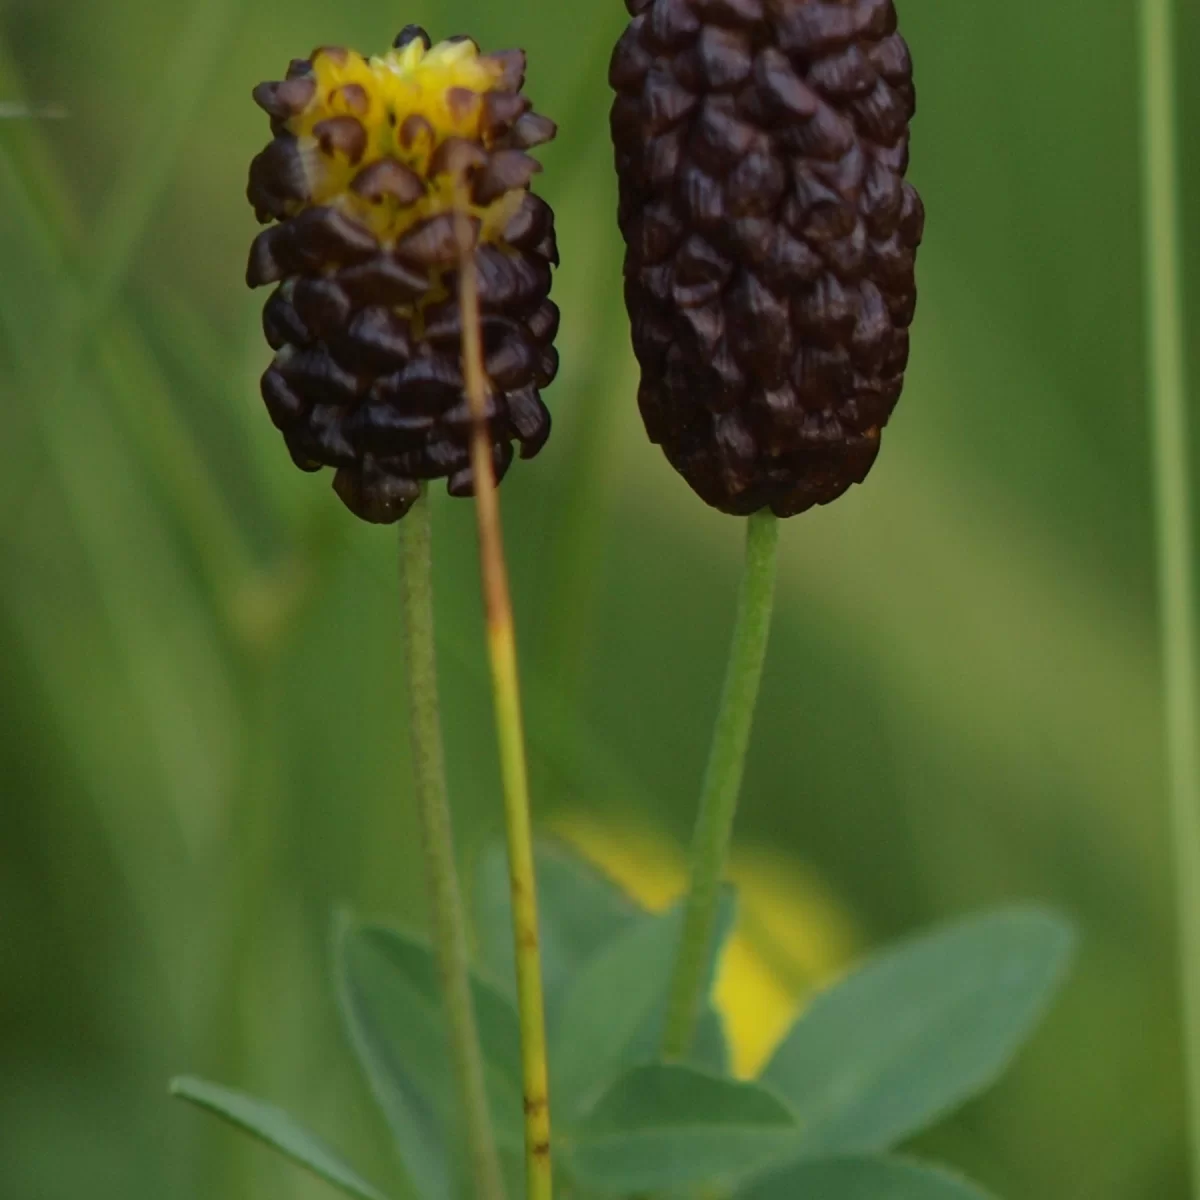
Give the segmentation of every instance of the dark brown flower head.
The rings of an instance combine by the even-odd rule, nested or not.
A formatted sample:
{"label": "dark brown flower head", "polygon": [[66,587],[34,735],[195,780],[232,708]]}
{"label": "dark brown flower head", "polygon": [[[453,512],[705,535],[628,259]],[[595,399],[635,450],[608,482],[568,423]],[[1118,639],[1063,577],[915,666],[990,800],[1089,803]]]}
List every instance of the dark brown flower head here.
{"label": "dark brown flower head", "polygon": [[616,93],[611,119],[620,187],[619,223],[627,244],[625,282],[633,345],[643,373],[638,401],[648,433],[703,500],[727,513],[747,514],[767,506],[784,517],[833,500],[866,476],[878,452],[881,433],[901,393],[916,297],[913,263],[924,225],[921,200],[904,178],[915,102],[909,49],[897,31],[893,0],[626,0],[633,19],[616,47],[609,76]]}
{"label": "dark brown flower head", "polygon": [[469,409],[462,376],[457,267],[465,233],[473,250],[479,288],[496,476],[502,478],[518,447],[522,458],[536,454],[548,436],[551,421],[539,393],[556,374],[558,309],[547,297],[557,256],[552,211],[528,189],[538,164],[526,151],[554,137],[555,124],[535,113],[522,93],[525,59],[521,50],[484,55],[468,37],[432,45],[425,31],[410,25],[387,55],[369,59],[349,49],[324,47],[290,65],[285,80],[258,85],[253,98],[270,116],[273,139],[251,164],[248,197],[266,228],[251,248],[247,279],[250,286],[277,285],[264,309],[264,330],[276,357],[262,379],[263,398],[297,465],[308,471],[333,466],[336,493],[356,515],[371,522],[393,522],[410,508],[424,480],[446,477],[451,495],[472,495]]}

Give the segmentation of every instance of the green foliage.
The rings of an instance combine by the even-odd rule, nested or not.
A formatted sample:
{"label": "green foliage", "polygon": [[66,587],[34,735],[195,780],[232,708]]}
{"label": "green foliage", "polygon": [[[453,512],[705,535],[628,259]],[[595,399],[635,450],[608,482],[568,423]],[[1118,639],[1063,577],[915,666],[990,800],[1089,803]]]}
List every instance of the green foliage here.
{"label": "green foliage", "polygon": [[1073,941],[1072,930],[1055,916],[1032,909],[998,912],[966,920],[886,950],[834,988],[817,997],[778,1048],[763,1076],[794,1104],[804,1129],[797,1150],[808,1155],[853,1153],[885,1149],[909,1137],[993,1082],[1028,1036],[1061,981]]}
{"label": "green foliage", "polygon": [[970,1183],[944,1171],[913,1162],[881,1157],[858,1157],[805,1162],[775,1174],[738,1193],[739,1200],[888,1200],[987,1200],[983,1192]]}
{"label": "green foliage", "polygon": [[[665,1016],[665,991],[671,955],[682,924],[680,908],[658,917],[645,913],[611,880],[564,846],[542,841],[537,848],[539,911],[554,1095],[577,1098],[582,1105],[612,1080],[621,1068],[656,1057]],[[511,908],[504,844],[496,842],[484,853],[477,868],[474,895],[480,959],[491,975],[514,995]],[[691,1060],[696,1065],[721,1071],[728,1067],[728,1051],[719,1014],[709,1004],[705,1011]],[[719,949],[732,928],[735,912],[732,890],[723,894],[709,977],[711,982]]]}
{"label": "green foliage", "polygon": [[722,1016],[710,1002],[702,1013],[695,1041],[687,1061],[693,1066],[720,1074],[727,1074],[730,1070],[730,1051]]}
{"label": "green foliage", "polygon": [[[847,1155],[892,1149],[989,1083],[1026,1039],[1063,974],[1074,936],[1063,920],[1034,909],[1006,910],[965,920],[888,949],[819,997],[799,1019],[756,1084],[694,1065],[656,1062],[672,951],[682,926],[678,907],[660,915],[643,912],[593,868],[561,849],[542,848],[539,861],[551,864],[542,898],[546,921],[547,976],[556,981],[550,1052],[557,1170],[587,1195],[635,1196],[699,1186],[726,1188],[751,1179],[750,1200],[816,1195],[826,1200],[967,1200],[980,1193],[938,1171],[897,1161]],[[435,965],[430,948],[421,939],[343,916],[335,924],[335,975],[348,1034],[418,1194],[428,1200],[450,1200],[456,1193],[457,1136]],[[512,935],[490,906],[502,894],[494,855],[482,856],[476,888],[480,958],[491,965],[498,982],[474,979],[476,1010],[499,1141],[510,1157],[521,1147],[521,1092],[517,1021],[500,941]],[[226,1116],[329,1178],[328,1161],[284,1114],[211,1085],[190,1083],[176,1091]],[[723,1060],[723,1038],[711,1019],[705,1025],[708,1047],[695,1060]],[[726,893],[712,970],[733,925],[733,894]],[[795,1158],[805,1160],[779,1173],[769,1173]],[[338,1182],[357,1177],[341,1166]]]}
{"label": "green foliage", "polygon": [[[539,936],[542,943],[547,1010],[553,1013],[567,984],[585,962],[640,916],[638,907],[610,880],[566,848],[544,840],[538,844],[535,852],[539,909]],[[511,913],[511,896],[506,848],[501,839],[490,844],[478,864],[473,897],[481,965],[512,994],[515,984]]]}
{"label": "green foliage", "polygon": [[171,1094],[213,1113],[279,1151],[287,1157],[358,1200],[384,1200],[383,1194],[363,1179],[333,1150],[284,1111],[237,1091],[191,1077],[178,1077],[171,1082]]}
{"label": "green foliage", "polygon": [[[458,1160],[452,1113],[455,1099],[434,956],[424,941],[373,925],[361,925],[343,916],[338,920],[335,938],[336,975],[342,1013],[352,1045],[391,1130],[398,1151],[420,1195],[439,1200],[454,1194],[452,1164]],[[486,1064],[486,1081],[500,1146],[519,1147],[522,1137],[522,1105],[518,1026],[515,1012],[506,998],[478,977],[473,981],[477,1022]]]}
{"label": "green foliage", "polygon": [[[689,1064],[705,1069],[723,1071],[728,1070],[728,1051],[721,1017],[712,1004],[710,993],[716,974],[720,954],[735,925],[737,910],[735,893],[731,887],[723,887],[719,896],[716,925],[705,976],[706,993],[695,1041],[686,1058]],[[648,1061],[658,1057],[662,1045],[666,1021],[667,1002],[663,975],[664,988],[640,1034],[630,1048],[628,1062]],[[666,963],[648,963],[646,968],[658,975],[669,970]],[[661,920],[677,919],[682,924],[682,905],[677,915],[674,909],[663,916]]]}
{"label": "green foliage", "polygon": [[795,1140],[798,1130],[794,1113],[771,1092],[755,1084],[716,1077],[685,1066],[654,1064],[633,1069],[617,1080],[582,1121],[569,1130],[565,1165],[587,1190],[635,1196],[649,1190],[676,1189],[699,1184],[726,1187],[740,1177],[779,1158]]}
{"label": "green foliage", "polygon": [[597,1089],[607,1084],[629,1061],[630,1051],[664,995],[672,954],[682,927],[682,911],[677,908],[664,916],[644,914],[584,963],[570,985],[557,1020],[550,1030],[551,1089],[568,1120],[595,1099]]}

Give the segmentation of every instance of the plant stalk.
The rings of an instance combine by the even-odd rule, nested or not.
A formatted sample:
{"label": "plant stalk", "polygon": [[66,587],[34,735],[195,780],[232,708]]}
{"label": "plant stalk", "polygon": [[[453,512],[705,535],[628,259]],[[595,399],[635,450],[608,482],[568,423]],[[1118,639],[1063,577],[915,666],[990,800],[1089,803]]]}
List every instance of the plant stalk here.
{"label": "plant stalk", "polygon": [[671,980],[662,1055],[669,1060],[683,1059],[690,1051],[702,1010],[718,910],[720,884],[727,859],[756,702],[768,640],[777,568],[779,520],[766,508],[747,519],[745,557],[730,655],[694,832],[690,861],[690,885],[683,929]]}
{"label": "plant stalk", "polygon": [[465,220],[459,220],[459,298],[462,327],[464,381],[473,419],[471,453],[489,655],[504,799],[512,907],[523,1080],[527,1200],[552,1200],[552,1177],[548,1072],[535,873],[527,770],[514,626],[487,415],[490,388],[484,365],[477,278],[470,230]]}
{"label": "plant stalk", "polygon": [[485,1085],[484,1063],[474,1010],[469,971],[469,946],[454,854],[451,817],[446,782],[436,671],[432,577],[430,502],[424,493],[399,523],[401,612],[407,661],[408,705],[416,800],[435,952],[475,1196],[489,1200],[504,1200],[504,1186]]}
{"label": "plant stalk", "polygon": [[1197,677],[1192,523],[1181,266],[1183,260],[1180,216],[1173,17],[1170,0],[1143,0],[1141,5],[1143,188],[1145,295],[1154,464],[1161,650],[1164,694],[1167,773],[1175,858],[1190,1153],[1193,1196],[1200,1197],[1200,740],[1200,688]]}

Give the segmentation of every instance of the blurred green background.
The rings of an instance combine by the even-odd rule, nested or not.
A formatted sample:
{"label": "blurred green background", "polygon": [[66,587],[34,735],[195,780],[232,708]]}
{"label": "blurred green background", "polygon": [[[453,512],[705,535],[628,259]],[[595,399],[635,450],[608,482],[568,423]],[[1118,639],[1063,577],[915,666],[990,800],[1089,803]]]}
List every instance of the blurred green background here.
{"label": "blurred green background", "polygon": [[[322,1196],[323,1187],[164,1095],[169,1074],[195,1070],[288,1104],[386,1184],[396,1179],[383,1132],[343,1049],[323,969],[333,905],[424,921],[409,802],[392,531],[355,524],[320,478],[294,471],[256,393],[269,354],[241,274],[255,225],[243,194],[247,163],[268,135],[249,89],[322,41],[381,50],[405,22],[530,51],[529,94],[562,125],[539,186],[559,214],[563,370],[549,397],[557,430],[540,458],[515,470],[502,490],[522,644],[539,819],[577,810],[687,838],[730,626],[742,527],[697,502],[641,433],[622,307],[605,79],[609,48],[626,19],[619,0],[412,3],[200,0],[0,0],[0,99],[63,105],[65,121],[0,121],[0,374],[3,380],[0,809],[0,1194],[16,1198]],[[863,947],[948,915],[1016,897],[1046,900],[1074,915],[1084,936],[1076,973],[1050,1020],[1001,1086],[914,1148],[949,1158],[1010,1200],[1168,1200],[1185,1195],[1170,854],[1163,790],[1138,227],[1136,17],[1133,0],[901,0],[921,94],[912,171],[929,210],[910,383],[868,486],[786,526],[779,612],[738,832],[742,846],[783,849],[827,887]],[[470,505],[437,499],[437,580],[451,782],[467,859],[499,829],[499,809]],[[1182,4],[1179,61],[1200,55],[1200,5]],[[1184,130],[1200,126],[1200,74],[1185,71]],[[1187,225],[1196,228],[1200,159],[1185,167]]]}

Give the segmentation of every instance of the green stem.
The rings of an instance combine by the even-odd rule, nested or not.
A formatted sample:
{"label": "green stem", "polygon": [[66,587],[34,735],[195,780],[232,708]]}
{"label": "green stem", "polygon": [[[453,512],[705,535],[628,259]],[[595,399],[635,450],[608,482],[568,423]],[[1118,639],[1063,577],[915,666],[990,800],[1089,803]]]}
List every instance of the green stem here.
{"label": "green stem", "polygon": [[768,509],[748,518],[745,558],[732,645],[693,838],[690,865],[690,885],[684,925],[670,987],[663,1051],[667,1059],[680,1059],[690,1051],[702,1008],[718,908],[719,888],[727,857],[769,634],[776,573],[779,522]]}
{"label": "green stem", "polygon": [[456,868],[445,773],[435,660],[430,504],[424,494],[400,522],[401,610],[406,648],[410,730],[416,798],[434,944],[444,1002],[451,1052],[471,1164],[474,1196],[482,1200],[503,1200],[504,1189],[485,1086],[484,1066],[470,984],[468,939]]}
{"label": "green stem", "polygon": [[1200,693],[1197,676],[1187,408],[1181,268],[1182,258],[1173,49],[1172,7],[1169,0],[1142,0],[1143,187],[1145,291],[1154,452],[1161,647],[1163,673],[1168,784],[1173,826],[1181,964],[1182,1008],[1188,1097],[1193,1196],[1200,1196],[1200,741]]}
{"label": "green stem", "polygon": [[[509,867],[518,1009],[521,1038],[527,1200],[553,1200],[547,1044],[531,814],[514,624],[486,408],[490,386],[484,364],[477,275],[472,242],[465,220],[457,223],[460,251],[459,284],[464,380],[472,415],[471,457],[475,487],[475,504],[497,736],[500,761]],[[461,210],[466,211],[467,198],[460,193]]]}

